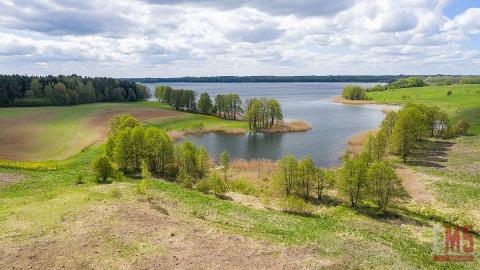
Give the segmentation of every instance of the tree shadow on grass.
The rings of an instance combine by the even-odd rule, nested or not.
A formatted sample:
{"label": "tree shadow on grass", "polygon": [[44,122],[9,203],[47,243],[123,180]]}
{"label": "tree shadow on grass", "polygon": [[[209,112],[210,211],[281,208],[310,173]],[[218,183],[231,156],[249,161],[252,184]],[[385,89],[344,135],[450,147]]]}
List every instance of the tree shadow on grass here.
{"label": "tree shadow on grass", "polygon": [[378,208],[370,206],[363,206],[359,207],[352,208],[358,213],[376,220],[382,222],[395,225],[400,225],[407,224],[412,225],[423,226],[428,225],[428,222],[419,218],[408,216],[400,213],[392,209],[380,210]]}
{"label": "tree shadow on grass", "polygon": [[455,144],[449,141],[435,140],[425,140],[421,142],[421,143],[419,148],[414,151],[413,155],[413,159],[406,163],[412,166],[417,166],[438,168],[442,168],[446,167],[445,164],[448,160],[448,150]]}

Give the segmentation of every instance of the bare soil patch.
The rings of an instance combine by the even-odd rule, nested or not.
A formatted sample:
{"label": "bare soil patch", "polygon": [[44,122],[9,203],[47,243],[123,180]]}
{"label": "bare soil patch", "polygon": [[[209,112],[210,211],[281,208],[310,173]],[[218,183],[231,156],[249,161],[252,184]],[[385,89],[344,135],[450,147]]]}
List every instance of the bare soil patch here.
{"label": "bare soil patch", "polygon": [[166,117],[176,116],[181,114],[181,113],[173,111],[154,109],[156,108],[136,108],[134,109],[128,108],[124,109],[115,109],[103,111],[97,114],[91,119],[88,122],[88,127],[96,130],[96,141],[102,141],[106,138],[110,125],[110,120],[115,116],[121,114],[127,113],[140,120],[141,121],[155,120]]}
{"label": "bare soil patch", "polygon": [[0,173],[0,187],[10,184],[16,183],[22,181],[25,177],[25,176],[17,174],[5,173]]}
{"label": "bare soil patch", "polygon": [[5,240],[0,246],[0,268],[7,269],[15,268],[32,269],[202,269],[294,269],[317,268],[323,266],[331,266],[335,262],[319,260],[317,251],[311,247],[289,247],[260,240],[249,239],[242,236],[226,233],[207,226],[197,220],[187,220],[175,215],[175,205],[158,199],[153,205],[147,201],[110,204],[92,206],[81,214],[66,217],[61,223],[60,229],[41,236],[20,242]]}
{"label": "bare soil patch", "polygon": [[411,197],[413,201],[422,204],[430,204],[436,201],[435,200],[434,196],[427,190],[426,186],[426,182],[434,180],[438,180],[434,176],[423,174],[424,173],[415,172],[411,169],[405,166],[401,166],[396,169],[397,175],[401,178],[403,187]]}
{"label": "bare soil patch", "polygon": [[25,158],[28,151],[34,147],[34,141],[31,139],[37,134],[41,133],[43,129],[39,123],[50,120],[55,118],[56,114],[52,112],[43,112],[34,114],[28,113],[22,114],[22,115],[10,118],[0,118],[0,159],[20,160]]}

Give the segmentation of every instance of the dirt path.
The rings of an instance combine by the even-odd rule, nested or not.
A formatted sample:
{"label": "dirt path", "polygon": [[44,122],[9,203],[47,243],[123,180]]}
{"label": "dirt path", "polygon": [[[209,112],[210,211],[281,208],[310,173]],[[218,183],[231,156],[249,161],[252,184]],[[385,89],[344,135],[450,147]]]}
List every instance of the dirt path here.
{"label": "dirt path", "polygon": [[328,261],[323,261],[317,258],[317,252],[311,248],[295,248],[278,245],[223,232],[205,225],[197,220],[186,219],[175,215],[175,204],[160,201],[153,203],[137,201],[133,202],[91,206],[87,211],[64,218],[59,229],[42,236],[35,237],[19,243],[9,239],[3,239],[0,248],[0,269],[7,269],[115,269],[293,269],[316,268],[333,264]]}
{"label": "dirt path", "polygon": [[416,172],[409,168],[405,166],[400,167],[395,170],[400,178],[401,178],[403,187],[412,198],[412,200],[418,203],[425,204],[430,204],[436,201],[434,197],[427,189],[425,184],[429,181],[436,180],[434,176],[432,176]]}

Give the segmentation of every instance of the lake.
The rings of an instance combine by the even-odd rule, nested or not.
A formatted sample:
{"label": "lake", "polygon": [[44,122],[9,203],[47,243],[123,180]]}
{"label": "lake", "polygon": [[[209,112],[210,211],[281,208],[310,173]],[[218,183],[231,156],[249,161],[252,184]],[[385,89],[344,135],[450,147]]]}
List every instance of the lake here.
{"label": "lake", "polygon": [[[209,93],[213,101],[215,95],[233,92],[238,93],[244,102],[245,98],[258,97],[276,98],[281,103],[285,120],[301,119],[309,122],[312,127],[311,131],[296,133],[256,134],[237,135],[218,133],[214,133],[199,135],[189,135],[187,139],[198,145],[204,145],[213,157],[218,157],[224,150],[228,152],[232,158],[252,159],[263,158],[276,160],[287,154],[292,154],[299,158],[311,154],[317,166],[330,167],[340,164],[339,158],[345,150],[346,143],[351,136],[360,132],[378,127],[386,115],[381,111],[382,105],[344,105],[331,102],[330,98],[341,94],[343,87],[348,83],[160,83],[158,84],[145,84],[152,90],[158,85],[169,85],[174,88],[190,89],[197,91],[198,95],[203,92]],[[358,85],[369,86],[373,84],[357,83]]]}

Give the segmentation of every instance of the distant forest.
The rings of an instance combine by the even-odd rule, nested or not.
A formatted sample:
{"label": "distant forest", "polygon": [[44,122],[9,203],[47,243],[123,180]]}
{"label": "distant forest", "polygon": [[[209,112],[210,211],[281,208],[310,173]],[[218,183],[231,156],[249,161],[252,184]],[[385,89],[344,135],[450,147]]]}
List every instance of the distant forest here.
{"label": "distant forest", "polygon": [[141,84],[122,79],[106,78],[95,77],[93,78],[74,75],[68,76],[42,76],[10,75],[0,75],[0,106],[39,106],[62,105],[69,105],[99,102],[113,102],[138,101],[148,99],[150,94],[147,87]]}
{"label": "distant forest", "polygon": [[389,83],[403,78],[412,77],[409,75],[381,75],[377,76],[363,75],[331,75],[329,76],[226,76],[204,77],[189,77],[167,78],[130,78],[127,80],[134,82],[149,83],[172,82],[206,83],[239,83],[262,82],[368,82]]}

